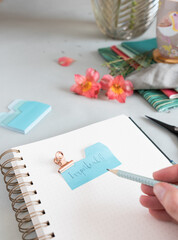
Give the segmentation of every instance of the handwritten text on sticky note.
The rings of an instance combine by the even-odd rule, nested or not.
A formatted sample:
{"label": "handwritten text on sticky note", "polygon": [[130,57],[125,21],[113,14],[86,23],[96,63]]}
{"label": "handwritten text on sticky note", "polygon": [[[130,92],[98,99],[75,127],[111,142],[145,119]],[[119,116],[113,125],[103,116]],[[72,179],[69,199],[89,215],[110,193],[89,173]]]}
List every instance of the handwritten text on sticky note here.
{"label": "handwritten text on sticky note", "polygon": [[96,143],[96,144],[90,146],[85,149],[85,158],[77,162],[71,167],[64,172],[62,174],[63,177],[72,190],[88,182],[105,173],[106,173],[108,168],[112,169],[120,165],[121,164],[120,162],[104,144],[100,143]]}

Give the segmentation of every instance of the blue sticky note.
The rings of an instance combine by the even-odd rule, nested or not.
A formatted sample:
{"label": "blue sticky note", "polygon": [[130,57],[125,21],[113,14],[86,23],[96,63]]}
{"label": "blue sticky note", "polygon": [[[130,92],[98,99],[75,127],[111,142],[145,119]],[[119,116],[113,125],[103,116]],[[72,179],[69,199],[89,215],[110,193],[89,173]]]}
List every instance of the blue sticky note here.
{"label": "blue sticky note", "polygon": [[10,111],[6,113],[0,113],[0,125],[7,128],[11,130],[17,131],[25,134],[31,130],[47,113],[51,111],[51,107],[50,105],[39,102],[34,101],[14,100],[8,107]]}
{"label": "blue sticky note", "polygon": [[107,172],[107,169],[111,169],[116,167],[120,165],[121,163],[112,153],[109,149],[108,147],[103,144],[99,142],[95,144],[90,146],[85,149],[85,158],[79,161],[74,163],[74,165],[62,173],[62,175],[65,180],[72,190],[90,181],[103,174]]}

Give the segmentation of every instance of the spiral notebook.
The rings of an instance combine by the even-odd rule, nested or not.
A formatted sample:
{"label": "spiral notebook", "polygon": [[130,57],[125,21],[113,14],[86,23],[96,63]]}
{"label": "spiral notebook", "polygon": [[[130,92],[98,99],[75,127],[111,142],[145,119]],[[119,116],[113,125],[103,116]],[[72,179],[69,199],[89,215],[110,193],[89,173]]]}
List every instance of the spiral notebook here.
{"label": "spiral notebook", "polygon": [[121,239],[128,240],[132,239],[143,240],[158,239],[165,240],[169,239],[173,240],[177,240],[178,233],[178,229],[175,224],[160,222],[151,217],[146,209],[141,206],[139,202],[139,198],[141,194],[140,184],[124,179],[120,179],[109,173],[102,174],[73,190],[69,187],[62,175],[58,171],[58,166],[54,164],[53,159],[56,151],[62,151],[67,160],[79,161],[84,158],[84,150],[88,147],[99,142],[105,145],[119,161],[121,163],[117,168],[152,178],[152,172],[170,165],[169,159],[144,133],[130,118],[124,115],[120,116],[96,123],[68,133],[8,150],[1,155],[2,171],[12,205],[23,239],[37,239],[44,240],[48,239],[67,240],[115,240]]}

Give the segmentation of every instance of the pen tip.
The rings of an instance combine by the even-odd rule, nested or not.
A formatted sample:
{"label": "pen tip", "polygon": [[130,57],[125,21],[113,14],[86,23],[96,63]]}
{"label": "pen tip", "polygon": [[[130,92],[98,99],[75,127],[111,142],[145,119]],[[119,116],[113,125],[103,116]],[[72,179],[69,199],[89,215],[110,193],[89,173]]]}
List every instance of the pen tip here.
{"label": "pen tip", "polygon": [[110,169],[105,169],[108,171],[110,171]]}

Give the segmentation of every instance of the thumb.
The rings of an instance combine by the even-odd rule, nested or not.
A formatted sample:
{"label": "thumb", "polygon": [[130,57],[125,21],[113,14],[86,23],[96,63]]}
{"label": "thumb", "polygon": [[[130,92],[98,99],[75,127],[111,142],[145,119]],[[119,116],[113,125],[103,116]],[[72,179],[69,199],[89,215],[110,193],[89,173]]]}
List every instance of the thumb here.
{"label": "thumb", "polygon": [[154,193],[169,215],[178,222],[178,189],[171,185],[167,183],[159,183],[155,185],[153,189]]}

